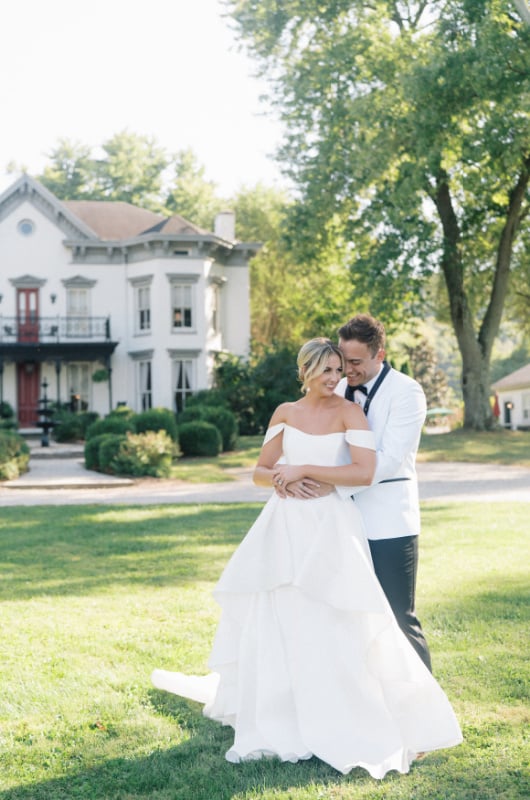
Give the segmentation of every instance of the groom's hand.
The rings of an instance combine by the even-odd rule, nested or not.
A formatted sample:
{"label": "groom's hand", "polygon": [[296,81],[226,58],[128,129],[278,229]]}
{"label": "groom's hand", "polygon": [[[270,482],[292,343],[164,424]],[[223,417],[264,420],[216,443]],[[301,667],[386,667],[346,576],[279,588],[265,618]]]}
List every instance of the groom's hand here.
{"label": "groom's hand", "polygon": [[297,481],[292,481],[284,487],[286,494],[280,496],[285,496],[294,497],[298,499],[312,499],[320,496],[318,491],[320,484],[309,478],[304,478]]}

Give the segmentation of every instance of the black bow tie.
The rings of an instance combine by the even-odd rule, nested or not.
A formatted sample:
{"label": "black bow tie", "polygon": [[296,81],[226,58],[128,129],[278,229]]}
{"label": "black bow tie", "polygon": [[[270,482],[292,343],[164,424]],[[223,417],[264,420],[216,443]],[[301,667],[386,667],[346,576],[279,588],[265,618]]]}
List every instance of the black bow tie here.
{"label": "black bow tie", "polygon": [[354,392],[359,391],[365,395],[367,395],[368,391],[365,385],[361,385],[353,386],[348,385],[346,389],[345,398],[352,401],[354,400]]}

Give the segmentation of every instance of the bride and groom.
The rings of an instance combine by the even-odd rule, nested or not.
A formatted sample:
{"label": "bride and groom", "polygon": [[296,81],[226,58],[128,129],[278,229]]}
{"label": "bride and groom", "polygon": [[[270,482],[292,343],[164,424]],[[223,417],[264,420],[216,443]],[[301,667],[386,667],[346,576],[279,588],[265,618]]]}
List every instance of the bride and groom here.
{"label": "bride and groom", "polygon": [[414,462],[425,413],[425,399],[419,384],[384,363],[384,327],[368,315],[357,315],[339,330],[339,348],[328,339],[312,339],[301,348],[297,360],[303,395],[298,401],[280,405],[272,416],[254,474],[255,482],[275,490],[225,569],[213,593],[222,611],[209,661],[211,673],[203,678],[155,669],[152,678],[157,687],[204,703],[204,715],[234,727],[234,743],[225,757],[233,762],[270,755],[290,762],[316,756],[345,774],[355,767],[364,767],[374,778],[382,778],[390,769],[406,773],[417,754],[458,744],[463,739],[449,701],[431,673],[429,651],[414,609],[419,508]]}

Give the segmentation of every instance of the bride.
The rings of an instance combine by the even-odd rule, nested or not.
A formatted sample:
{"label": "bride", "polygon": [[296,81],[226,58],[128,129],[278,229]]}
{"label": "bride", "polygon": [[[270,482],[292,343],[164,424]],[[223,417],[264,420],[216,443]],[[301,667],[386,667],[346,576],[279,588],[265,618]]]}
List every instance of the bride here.
{"label": "bride", "polygon": [[282,487],[305,476],[319,483],[319,497],[310,500],[272,495],[224,570],[213,593],[222,610],[209,661],[210,675],[199,677],[157,669],[151,677],[156,687],[204,703],[204,715],[234,728],[234,743],[225,756],[232,763],[271,755],[291,762],[316,756],[344,774],[359,766],[380,779],[391,769],[406,773],[417,754],[459,744],[463,736],[446,695],[403,635],[374,574],[361,519],[354,504],[341,498],[341,487],[369,485],[376,469],[373,438],[361,408],[333,393],[343,373],[342,353],[329,339],[317,338],[306,343],[297,355],[303,398],[279,406],[272,416],[254,475],[255,484]]}

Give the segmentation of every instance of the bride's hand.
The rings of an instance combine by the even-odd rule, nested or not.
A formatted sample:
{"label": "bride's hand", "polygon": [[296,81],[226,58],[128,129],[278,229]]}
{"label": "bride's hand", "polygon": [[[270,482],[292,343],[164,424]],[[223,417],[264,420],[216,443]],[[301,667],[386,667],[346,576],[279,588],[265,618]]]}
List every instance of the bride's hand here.
{"label": "bride's hand", "polygon": [[287,484],[303,479],[305,477],[303,469],[300,465],[291,465],[279,464],[274,467],[272,479],[273,488],[279,492],[280,496],[286,496],[285,492]]}

